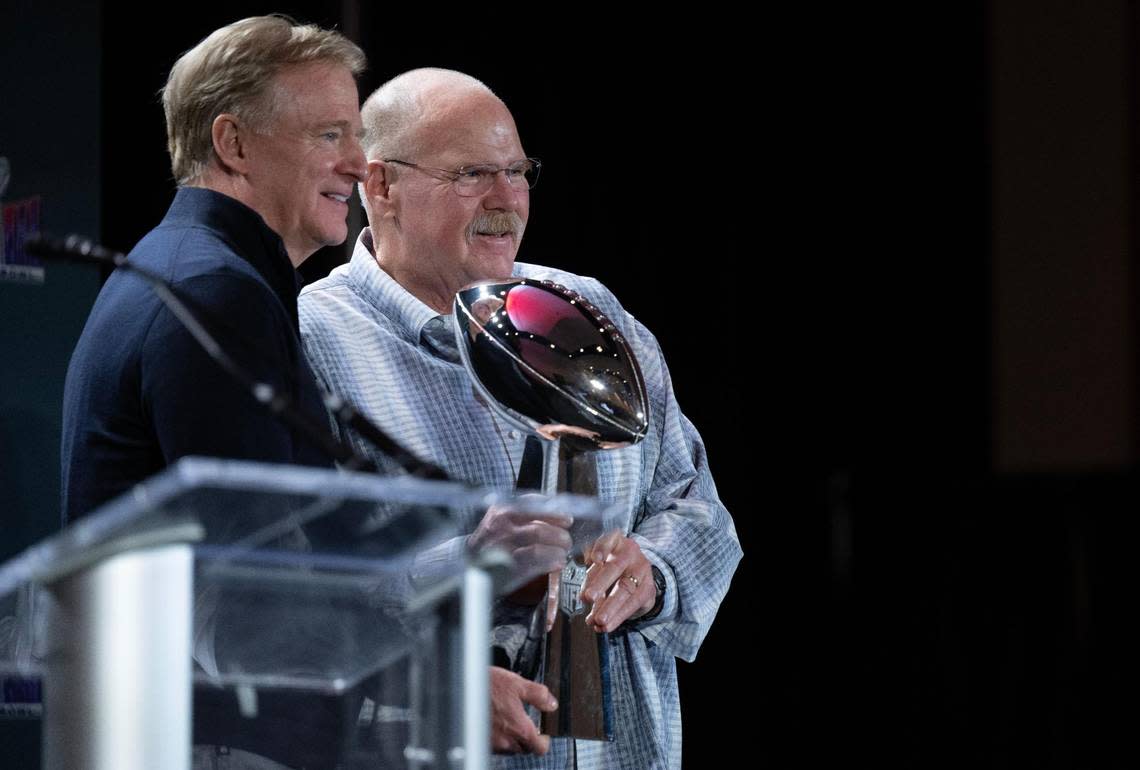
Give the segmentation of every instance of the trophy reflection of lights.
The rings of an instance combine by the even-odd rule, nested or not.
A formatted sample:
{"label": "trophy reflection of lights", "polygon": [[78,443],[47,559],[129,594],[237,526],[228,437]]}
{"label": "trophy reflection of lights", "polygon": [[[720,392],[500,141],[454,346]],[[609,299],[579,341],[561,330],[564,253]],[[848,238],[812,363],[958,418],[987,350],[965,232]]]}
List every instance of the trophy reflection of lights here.
{"label": "trophy reflection of lights", "polygon": [[[648,404],[641,373],[628,345],[616,327],[594,305],[574,291],[549,281],[513,279],[473,284],[456,294],[454,320],[461,357],[479,392],[506,422],[543,439],[542,491],[597,495],[595,451],[626,447],[643,439],[648,429]],[[571,558],[561,574],[558,614],[545,642],[543,680],[560,704],[557,712],[543,715],[542,731],[548,735],[605,740],[612,737],[606,638],[585,624],[586,610],[578,596],[587,570],[580,558]]]}

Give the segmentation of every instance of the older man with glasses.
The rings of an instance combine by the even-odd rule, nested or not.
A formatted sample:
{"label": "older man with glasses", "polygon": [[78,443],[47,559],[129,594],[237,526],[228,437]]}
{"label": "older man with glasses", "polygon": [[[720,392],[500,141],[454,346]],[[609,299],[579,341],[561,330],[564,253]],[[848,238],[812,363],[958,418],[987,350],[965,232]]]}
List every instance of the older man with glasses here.
{"label": "older man with glasses", "polygon": [[[555,705],[548,689],[500,667],[492,668],[493,749],[522,756],[500,757],[499,765],[526,767],[680,767],[681,732],[675,658],[692,660],[713,620],[741,555],[732,519],[719,500],[698,433],[679,411],[657,340],[599,282],[559,270],[515,262],[541,163],[525,154],[510,110],[482,82],[448,70],[420,69],[400,75],[376,90],[362,108],[369,176],[360,188],[368,219],[350,262],[304,290],[299,301],[303,342],[309,362],[328,388],[345,395],[411,450],[445,468],[455,479],[506,488],[516,486],[526,438],[500,421],[474,390],[463,368],[448,318],[456,292],[474,281],[519,276],[556,281],[588,298],[620,329],[641,363],[651,407],[649,436],[642,442],[599,458],[599,496],[624,509],[624,532],[605,542],[606,563],[591,571],[582,594],[593,605],[589,621],[597,632],[607,632],[615,723],[612,743],[541,736],[523,708],[527,703],[549,712]],[[476,547],[509,540],[512,524],[491,510],[467,538]],[[568,543],[564,522],[552,518],[531,522],[528,536],[541,542]],[[495,622],[516,619],[506,603]],[[507,663],[515,650],[505,643]]]}

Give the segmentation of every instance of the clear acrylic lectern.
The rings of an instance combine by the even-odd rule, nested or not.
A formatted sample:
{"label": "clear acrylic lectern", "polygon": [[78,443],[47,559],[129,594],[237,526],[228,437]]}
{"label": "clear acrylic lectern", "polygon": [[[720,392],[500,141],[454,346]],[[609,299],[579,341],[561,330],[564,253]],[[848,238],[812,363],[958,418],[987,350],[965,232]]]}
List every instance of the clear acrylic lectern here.
{"label": "clear acrylic lectern", "polygon": [[493,597],[532,578],[499,552],[470,555],[464,543],[490,505],[517,506],[535,514],[556,513],[574,516],[577,547],[601,533],[608,513],[597,501],[573,496],[527,497],[450,483],[246,462],[188,457],[0,567],[0,674],[43,679],[44,769],[186,770],[190,762],[192,691],[210,690],[232,700],[241,716],[254,719],[265,700],[281,692],[352,698],[337,759],[342,767],[483,768],[489,763],[488,677]]}

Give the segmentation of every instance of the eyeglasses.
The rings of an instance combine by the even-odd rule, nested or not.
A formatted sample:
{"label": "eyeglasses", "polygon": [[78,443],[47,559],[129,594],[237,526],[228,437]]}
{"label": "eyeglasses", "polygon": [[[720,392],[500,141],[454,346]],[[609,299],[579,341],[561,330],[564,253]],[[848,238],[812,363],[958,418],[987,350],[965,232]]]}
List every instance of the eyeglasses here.
{"label": "eyeglasses", "polygon": [[501,168],[491,165],[473,165],[451,170],[422,166],[418,164],[393,158],[385,158],[384,162],[398,164],[412,168],[435,178],[453,183],[457,195],[472,197],[482,195],[492,187],[497,174],[503,172],[511,187],[520,191],[532,189],[536,184],[542,163],[536,158],[527,158]]}

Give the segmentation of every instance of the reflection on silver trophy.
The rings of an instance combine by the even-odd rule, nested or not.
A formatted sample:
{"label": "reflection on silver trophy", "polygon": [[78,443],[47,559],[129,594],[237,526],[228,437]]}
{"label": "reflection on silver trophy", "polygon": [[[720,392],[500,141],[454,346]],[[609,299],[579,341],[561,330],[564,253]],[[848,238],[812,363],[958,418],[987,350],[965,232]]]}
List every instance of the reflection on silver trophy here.
{"label": "reflection on silver trophy", "polygon": [[[542,440],[541,491],[597,495],[596,451],[626,447],[643,439],[648,429],[648,406],[642,375],[628,345],[617,328],[583,296],[558,284],[528,278],[474,284],[456,294],[454,320],[461,357],[478,391],[502,419]],[[580,556],[569,559],[560,577],[558,611],[542,650],[541,679],[559,702],[558,711],[543,715],[542,732],[554,736],[604,740],[613,738],[606,637],[585,624],[588,608],[579,597],[587,569]],[[576,532],[571,531],[577,551],[602,532]]]}

